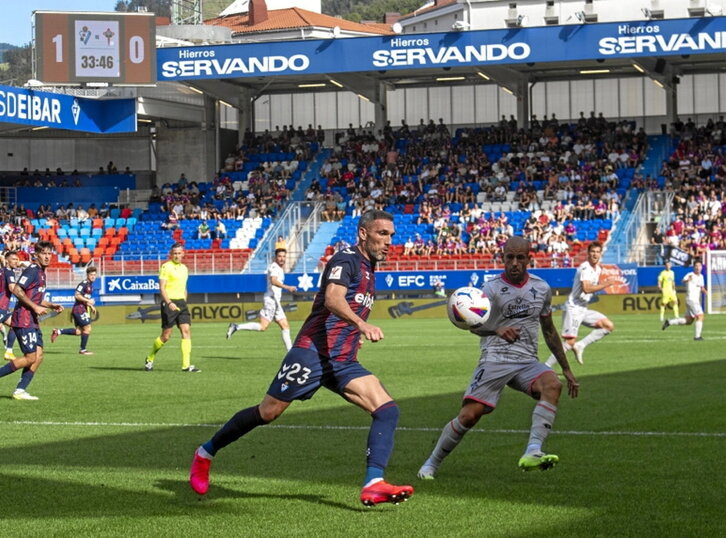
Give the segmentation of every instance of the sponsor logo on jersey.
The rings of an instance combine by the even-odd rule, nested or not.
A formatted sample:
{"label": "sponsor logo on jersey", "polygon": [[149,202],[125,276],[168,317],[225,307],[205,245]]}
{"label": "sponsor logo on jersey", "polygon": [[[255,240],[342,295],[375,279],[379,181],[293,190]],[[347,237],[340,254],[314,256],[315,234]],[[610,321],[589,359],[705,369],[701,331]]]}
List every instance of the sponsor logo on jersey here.
{"label": "sponsor logo on jersey", "polygon": [[342,275],[342,266],[337,266],[332,268],[329,274],[329,279],[334,280],[340,280]]}
{"label": "sponsor logo on jersey", "polygon": [[374,298],[371,294],[367,293],[363,294],[364,293],[358,293],[353,297],[354,302],[363,306],[363,307],[371,309],[374,302]]}
{"label": "sponsor logo on jersey", "polygon": [[528,316],[532,305],[528,302],[524,301],[520,296],[516,300],[505,305],[502,310],[503,316],[508,319],[513,318],[523,318]]}

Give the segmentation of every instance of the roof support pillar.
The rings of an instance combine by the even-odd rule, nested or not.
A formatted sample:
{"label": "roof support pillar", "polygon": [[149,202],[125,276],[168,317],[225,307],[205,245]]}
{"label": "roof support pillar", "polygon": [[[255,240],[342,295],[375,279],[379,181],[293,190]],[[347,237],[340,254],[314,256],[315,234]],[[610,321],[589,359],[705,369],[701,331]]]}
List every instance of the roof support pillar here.
{"label": "roof support pillar", "polygon": [[664,87],[666,99],[666,125],[672,125],[678,116],[678,111],[677,102],[678,98],[677,85],[674,83]]}
{"label": "roof support pillar", "polygon": [[208,94],[204,94],[203,117],[201,125],[201,131],[203,151],[201,158],[203,164],[202,168],[205,178],[214,178],[219,166],[218,143],[219,136],[218,129],[218,114],[217,107],[219,106],[216,99]]}
{"label": "roof support pillar", "polygon": [[255,100],[253,90],[246,88],[242,88],[239,90],[238,109],[238,147],[243,144],[245,131],[248,129],[254,133],[255,122],[254,107]]}
{"label": "roof support pillar", "polygon": [[529,77],[526,75],[522,75],[517,82],[515,93],[517,101],[517,122],[518,128],[522,128],[526,129],[529,127],[530,107],[530,88]]}
{"label": "roof support pillar", "polygon": [[374,94],[374,98],[372,101],[374,106],[375,136],[380,131],[382,132],[386,124],[387,118],[387,86],[381,82],[375,83]]}

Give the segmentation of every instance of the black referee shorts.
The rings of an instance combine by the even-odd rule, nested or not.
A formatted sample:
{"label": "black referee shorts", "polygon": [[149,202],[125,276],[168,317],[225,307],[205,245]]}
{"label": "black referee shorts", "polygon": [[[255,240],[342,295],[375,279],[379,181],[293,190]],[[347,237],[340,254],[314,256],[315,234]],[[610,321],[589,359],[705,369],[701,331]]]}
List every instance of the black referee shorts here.
{"label": "black referee shorts", "polygon": [[171,301],[177,306],[177,310],[171,310],[168,303],[162,302],[161,305],[161,323],[162,329],[167,329],[184,324],[191,325],[191,316],[186,301],[181,299]]}

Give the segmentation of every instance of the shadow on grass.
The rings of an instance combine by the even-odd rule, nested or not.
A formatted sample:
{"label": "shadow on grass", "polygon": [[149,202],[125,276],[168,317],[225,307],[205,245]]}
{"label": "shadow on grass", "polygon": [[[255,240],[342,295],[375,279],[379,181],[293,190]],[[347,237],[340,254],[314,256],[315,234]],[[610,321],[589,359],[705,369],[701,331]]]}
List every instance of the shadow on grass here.
{"label": "shadow on grass", "polygon": [[[723,405],[722,378],[726,360],[587,377],[579,401],[562,401],[555,431],[547,445],[562,457],[560,466],[546,473],[520,473],[515,464],[525,445],[534,401],[508,390],[495,413],[486,417],[445,462],[435,482],[416,482],[415,473],[437,440],[439,428],[455,415],[461,402],[461,392],[400,399],[401,425],[412,429],[399,432],[388,476],[395,483],[415,482],[419,496],[503,500],[524,505],[552,505],[599,511],[613,518],[641,520],[643,513],[678,514],[687,509],[690,518],[712,517],[713,504],[705,501],[721,491],[721,479],[708,462],[724,450],[724,437],[688,437],[556,435],[557,430],[713,432]],[[72,439],[55,441],[35,440],[26,445],[0,448],[2,465],[63,470],[69,481],[0,475],[0,483],[13,484],[12,517],[75,517],[80,515],[151,514],[174,512],[195,498],[185,481],[194,448],[213,434],[216,426],[193,425],[104,433],[105,428],[83,429]],[[209,499],[289,499],[354,511],[355,495],[364,471],[368,416],[353,406],[341,403],[338,408],[306,410],[300,403],[278,421],[280,425],[309,427],[305,429],[261,427],[218,454],[213,467]],[[331,484],[351,487],[350,503],[339,503],[318,495],[298,493],[252,493],[215,484],[215,476],[220,483],[243,482],[246,477],[320,484],[321,491]],[[164,493],[132,492],[114,487],[86,486],[73,481],[73,468],[108,473],[112,481],[114,469],[137,475],[136,480],[148,479],[157,489],[175,494],[172,503]],[[195,417],[200,423],[223,422],[229,417],[205,417]],[[178,473],[179,480],[158,479],[158,473]],[[507,432],[487,431],[497,429],[526,430]],[[78,499],[69,511],[68,499]]]}
{"label": "shadow on grass", "polygon": [[219,485],[214,486],[206,496],[200,496],[193,492],[186,480],[159,480],[153,485],[157,488],[174,494],[178,502],[186,504],[193,500],[204,502],[212,502],[219,499],[262,499],[279,500],[302,501],[317,505],[325,505],[333,508],[355,512],[364,512],[369,509],[362,507],[354,507],[348,504],[332,501],[320,495],[296,494],[252,493],[234,489]]}

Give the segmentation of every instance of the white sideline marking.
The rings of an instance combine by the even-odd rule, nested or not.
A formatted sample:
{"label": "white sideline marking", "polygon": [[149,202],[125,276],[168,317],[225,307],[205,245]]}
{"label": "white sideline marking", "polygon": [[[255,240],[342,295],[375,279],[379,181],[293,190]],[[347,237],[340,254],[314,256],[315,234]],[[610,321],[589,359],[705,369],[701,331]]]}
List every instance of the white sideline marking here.
{"label": "white sideline marking", "polygon": [[[71,422],[49,421],[0,421],[0,425],[62,426],[101,427],[125,427],[134,428],[157,427],[181,427],[188,428],[201,427],[220,428],[222,424],[155,423],[109,422]],[[567,430],[561,431],[553,430],[552,434],[580,436],[599,436],[670,437],[726,437],[726,433],[722,432],[649,432],[627,431],[585,431]],[[338,426],[326,425],[322,426],[300,425],[269,425],[268,428],[279,429],[318,430],[368,431],[369,426]],[[476,429],[472,432],[481,433],[524,434],[529,433],[529,430],[508,429],[496,429],[488,430]],[[442,428],[412,427],[399,427],[396,431],[421,432],[440,432]]]}

